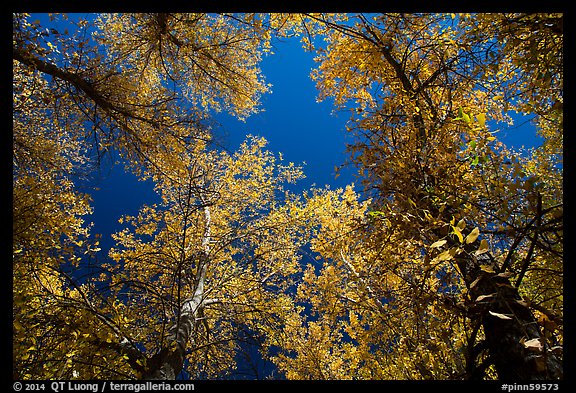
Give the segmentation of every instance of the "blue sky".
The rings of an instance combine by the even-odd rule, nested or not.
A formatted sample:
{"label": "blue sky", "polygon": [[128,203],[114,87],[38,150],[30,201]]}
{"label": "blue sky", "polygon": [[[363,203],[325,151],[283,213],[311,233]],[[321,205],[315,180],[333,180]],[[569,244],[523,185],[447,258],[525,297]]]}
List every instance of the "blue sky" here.
{"label": "blue sky", "polygon": [[[235,151],[248,134],[263,136],[269,141],[268,149],[275,153],[281,152],[285,160],[304,165],[305,179],[300,181],[294,191],[308,189],[315,184],[318,188],[329,184],[332,189],[342,187],[354,181],[352,170],[348,168],[342,169],[337,179],[333,167],[342,165],[346,161],[345,142],[350,136],[345,134],[346,113],[332,114],[332,103],[328,101],[318,103],[316,99],[317,93],[314,83],[309,76],[311,70],[315,65],[313,53],[305,52],[298,39],[289,39],[277,43],[274,49],[275,54],[264,57],[262,64],[262,70],[268,83],[272,84],[272,92],[262,97],[263,112],[252,116],[243,122],[225,113],[215,114],[215,120],[219,125],[215,129],[218,140],[228,150]],[[123,166],[105,164],[93,185],[98,188],[93,194],[94,213],[90,219],[94,222],[93,233],[102,233],[101,253],[105,253],[113,244],[109,235],[120,228],[116,221],[124,214],[134,215],[144,203],[153,203],[159,200],[153,189],[153,183],[138,181],[134,175],[125,172]]]}
{"label": "blue sky", "polygon": [[[275,153],[281,152],[285,160],[304,165],[305,179],[300,181],[294,191],[309,189],[313,184],[320,188],[328,184],[333,189],[355,182],[352,168],[343,168],[336,179],[334,168],[346,162],[345,144],[351,137],[345,133],[345,124],[348,119],[348,112],[333,113],[332,101],[316,102],[317,91],[309,72],[315,67],[314,54],[303,49],[299,40],[293,38],[276,42],[273,54],[264,58],[261,66],[267,82],[272,84],[272,92],[263,96],[261,106],[264,110],[242,122],[225,113],[215,114],[215,120],[220,125],[214,128],[219,141],[228,151],[235,151],[248,134],[263,136],[269,141],[268,149]],[[123,165],[105,165],[93,185],[100,189],[93,192],[94,213],[90,219],[94,222],[93,232],[102,234],[100,258],[113,244],[110,234],[121,229],[117,222],[121,215],[135,215],[143,204],[156,202],[160,200],[153,190],[153,183],[138,181],[134,175],[125,172]],[[496,136],[511,146],[531,148],[540,142],[535,136],[534,127],[527,122],[520,121],[512,127],[501,124],[493,126],[501,130]]]}
{"label": "blue sky", "polygon": [[[304,165],[305,179],[300,181],[292,191],[298,192],[309,188],[314,185],[318,187],[329,185],[334,189],[354,182],[353,168],[344,167],[335,179],[335,167],[346,162],[346,141],[351,141],[351,136],[346,134],[345,125],[350,115],[346,112],[333,113],[332,101],[316,102],[317,91],[309,72],[316,66],[313,53],[304,51],[298,38],[275,40],[274,54],[264,57],[261,67],[267,82],[272,84],[272,92],[262,97],[261,107],[263,111],[242,122],[225,113],[214,114],[218,125],[215,129],[218,140],[228,151],[235,151],[248,134],[263,136],[269,141],[268,149],[276,153],[281,152],[285,160]],[[98,188],[92,191],[94,214],[88,219],[94,222],[92,233],[102,234],[100,258],[104,257],[113,244],[110,234],[120,229],[118,219],[123,215],[135,215],[143,204],[159,201],[151,182],[140,182],[133,174],[125,172],[122,164],[112,165],[105,161],[95,178],[89,186]],[[541,142],[534,134],[534,127],[527,123],[513,126],[494,125],[501,130],[496,136],[509,145],[531,147]],[[44,27],[53,25],[46,14],[32,14],[32,20],[39,19]],[[69,27],[66,23],[60,22],[63,27]],[[85,17],[91,14],[77,14]]]}
{"label": "blue sky", "polygon": [[341,188],[351,180],[351,171],[343,171],[336,180],[334,168],[345,162],[345,125],[347,118],[345,113],[332,114],[332,104],[328,101],[316,103],[317,90],[309,75],[315,65],[313,53],[304,51],[298,39],[288,39],[277,43],[274,49],[275,54],[263,59],[262,70],[268,82],[273,84],[272,93],[263,96],[262,104],[263,112],[247,119],[245,123],[240,122],[225,114],[219,114],[216,118],[222,125],[222,131],[228,135],[229,148],[235,149],[248,133],[265,137],[269,142],[269,149],[274,152],[281,152],[286,160],[298,164],[307,163],[303,168],[308,178],[300,184],[304,188],[309,188],[313,183],[320,187],[326,184]]}

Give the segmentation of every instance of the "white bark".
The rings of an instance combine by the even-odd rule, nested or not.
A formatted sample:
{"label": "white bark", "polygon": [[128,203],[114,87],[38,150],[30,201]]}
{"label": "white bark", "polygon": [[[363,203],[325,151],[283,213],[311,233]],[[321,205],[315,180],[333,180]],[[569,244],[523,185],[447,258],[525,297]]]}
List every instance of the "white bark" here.
{"label": "white bark", "polygon": [[198,316],[206,305],[218,302],[218,299],[207,299],[205,296],[205,286],[206,274],[209,263],[211,236],[211,216],[209,206],[204,206],[205,229],[202,240],[202,251],[201,256],[197,262],[196,282],[196,286],[193,294],[184,301],[181,307],[179,317],[175,324],[171,329],[169,340],[172,344],[169,348],[162,351],[151,359],[151,367],[144,379],[149,379],[174,380],[182,369],[186,353],[186,348],[190,340],[193,340],[190,334],[194,331],[199,320]]}

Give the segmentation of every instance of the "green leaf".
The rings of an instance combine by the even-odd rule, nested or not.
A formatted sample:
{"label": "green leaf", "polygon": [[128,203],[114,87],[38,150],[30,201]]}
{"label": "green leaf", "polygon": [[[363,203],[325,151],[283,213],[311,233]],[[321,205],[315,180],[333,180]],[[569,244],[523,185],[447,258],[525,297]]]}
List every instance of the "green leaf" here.
{"label": "green leaf", "polygon": [[471,163],[472,166],[474,166],[478,165],[479,161],[479,156],[477,155],[475,155]]}
{"label": "green leaf", "polygon": [[458,115],[457,120],[459,120],[463,118],[463,113],[464,115],[462,107],[459,107],[458,111]]}

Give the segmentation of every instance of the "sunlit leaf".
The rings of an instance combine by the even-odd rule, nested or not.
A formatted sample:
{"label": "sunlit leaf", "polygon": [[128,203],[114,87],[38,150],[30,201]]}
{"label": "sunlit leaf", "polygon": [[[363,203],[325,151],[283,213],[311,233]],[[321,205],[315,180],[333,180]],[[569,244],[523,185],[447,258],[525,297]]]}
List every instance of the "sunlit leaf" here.
{"label": "sunlit leaf", "polygon": [[484,113],[480,113],[476,115],[476,118],[479,124],[482,128],[485,127],[486,117],[486,115]]}
{"label": "sunlit leaf", "polygon": [[462,243],[464,242],[463,234],[462,236],[461,229],[457,226],[452,226],[452,233],[454,233],[458,238],[461,244]]}
{"label": "sunlit leaf", "polygon": [[443,246],[443,245],[447,243],[447,240],[442,239],[435,242],[429,247],[434,248],[439,248]]}
{"label": "sunlit leaf", "polygon": [[479,302],[484,300],[487,299],[491,298],[495,295],[494,294],[491,294],[487,295],[481,295],[476,298],[475,302]]}
{"label": "sunlit leaf", "polygon": [[479,229],[480,228],[476,227],[466,236],[465,241],[465,243],[468,244],[475,242],[479,235],[480,234]]}
{"label": "sunlit leaf", "polygon": [[[13,272],[14,374],[17,379],[143,379],[139,370],[156,368],[163,358],[182,360],[189,378],[225,378],[239,368],[238,326],[263,334],[259,348],[287,379],[451,379],[478,371],[484,379],[499,378],[500,365],[531,374],[528,379],[548,378],[560,365],[563,330],[553,324],[563,319],[562,212],[562,126],[561,16],[550,13],[511,16],[507,14],[291,14],[242,13],[186,14],[101,14],[70,24],[71,35],[46,35],[52,27],[23,14],[13,15],[13,241],[15,250]],[[264,141],[256,137],[233,153],[219,147],[203,120],[223,110],[242,120],[261,110],[262,95],[271,91],[260,69],[260,60],[289,35],[300,39],[317,58],[312,74],[319,96],[352,115],[347,125],[350,160],[357,168],[363,197],[351,188],[333,190],[313,186],[303,194],[282,186],[305,176],[299,169],[276,166],[274,154],[263,149]],[[78,254],[98,251],[87,215],[92,212],[85,190],[71,174],[82,174],[109,151],[140,178],[151,180],[163,203],[141,208],[135,216],[123,215],[108,258],[80,258]],[[514,112],[532,117],[542,143],[525,155],[499,143],[487,129],[487,117],[496,122],[517,122]],[[502,334],[487,322],[477,333],[476,321],[496,299],[521,311],[490,312],[493,321],[519,319]],[[477,347],[486,336],[495,341],[475,359],[476,371],[461,362],[467,348]],[[508,358],[520,344],[531,350],[557,348],[522,360]],[[536,320],[543,331],[540,344],[530,341],[524,329]],[[179,320],[193,312],[185,343],[178,343]],[[517,288],[508,280],[530,256],[530,266]],[[488,240],[494,244],[491,258],[474,258],[490,251]],[[464,237],[466,225],[462,216],[475,228]],[[538,242],[532,239],[534,230],[543,230]],[[510,262],[503,273],[495,275],[504,261]],[[473,251],[480,232],[487,235]]]}
{"label": "sunlit leaf", "polygon": [[453,256],[451,254],[449,250],[445,250],[435,258],[438,261],[446,261],[452,259]]}
{"label": "sunlit leaf", "polygon": [[491,273],[492,274],[496,273],[493,267],[489,265],[481,265],[480,268],[483,271],[487,273]]}
{"label": "sunlit leaf", "polygon": [[539,352],[541,352],[543,348],[541,342],[539,338],[533,338],[535,339],[528,340],[523,343],[524,347],[532,351]]}
{"label": "sunlit leaf", "polygon": [[466,223],[464,219],[463,219],[459,220],[459,221],[456,226],[460,231],[464,230],[466,226]]}
{"label": "sunlit leaf", "polygon": [[478,249],[475,251],[475,255],[477,256],[489,251],[489,245],[486,239],[482,239],[480,242]]}
{"label": "sunlit leaf", "polygon": [[489,314],[500,319],[507,320],[512,320],[512,317],[509,316],[501,313],[497,313],[492,311],[489,311]]}

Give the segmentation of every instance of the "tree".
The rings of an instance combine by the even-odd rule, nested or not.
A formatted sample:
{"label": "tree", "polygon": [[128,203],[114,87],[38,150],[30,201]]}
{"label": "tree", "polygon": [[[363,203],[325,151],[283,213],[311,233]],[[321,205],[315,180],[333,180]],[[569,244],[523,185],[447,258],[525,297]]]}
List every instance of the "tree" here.
{"label": "tree", "polygon": [[[229,15],[187,14],[103,15],[95,19],[78,19],[66,22],[68,16],[50,15],[60,20],[61,30],[44,28],[39,21],[30,21],[29,15],[16,13],[13,17],[14,130],[13,159],[13,240],[15,349],[13,353],[15,378],[133,377],[142,371],[142,356],[135,355],[137,348],[122,341],[120,302],[102,295],[103,285],[78,275],[78,271],[93,270],[91,253],[98,250],[98,242],[88,238],[89,227],[82,217],[90,212],[89,199],[77,190],[74,181],[89,174],[90,164],[114,153],[119,154],[125,164],[143,178],[151,177],[157,180],[186,173],[197,142],[210,139],[204,120],[207,109],[228,110],[241,118],[255,111],[260,94],[268,90],[257,68],[262,48],[266,49],[269,36],[259,33],[254,16],[246,15],[247,20]],[[137,46],[122,46],[123,41]],[[138,43],[129,41],[138,35]]]}
{"label": "tree", "polygon": [[74,104],[67,113],[58,105],[54,105],[55,117],[61,119],[76,116],[89,122],[92,127],[84,127],[86,139],[92,141],[94,150],[102,154],[109,149],[116,149],[129,161],[153,165],[184,148],[191,138],[204,138],[202,121],[206,118],[205,109],[228,110],[241,119],[257,110],[259,97],[268,90],[258,68],[262,50],[269,46],[269,34],[259,34],[261,29],[252,26],[249,15],[243,20],[227,15],[197,14],[133,14],[103,15],[91,20],[81,19],[71,26],[72,32],[43,29],[38,21],[30,22],[27,16],[18,14],[13,18],[13,57],[16,63],[41,73],[52,80],[51,90],[58,101],[71,98]]}
{"label": "tree", "polygon": [[[291,165],[276,164],[274,156],[263,150],[266,141],[261,138],[251,138],[233,155],[198,150],[191,157],[185,172],[159,182],[157,187],[163,198],[162,206],[144,206],[137,217],[127,217],[123,220],[132,226],[114,235],[119,246],[109,251],[113,260],[102,280],[110,290],[110,297],[118,301],[118,314],[122,319],[118,326],[121,335],[116,335],[113,342],[116,347],[124,347],[117,356],[126,355],[136,377],[148,379],[174,379],[183,370],[192,378],[223,378],[235,365],[241,331],[251,331],[261,335],[262,331],[276,328],[294,274],[298,269],[298,249],[307,237],[305,225],[291,217],[291,211],[297,207],[296,200],[282,189],[282,182],[297,180],[301,175],[300,169]],[[277,198],[284,193],[286,201]]]}
{"label": "tree", "polygon": [[[326,232],[328,247],[315,248],[326,263],[321,270],[308,269],[309,278],[299,288],[317,315],[307,328],[296,327],[286,348],[320,345],[333,350],[321,357],[314,351],[279,356],[279,365],[294,377],[333,378],[461,378],[544,379],[561,377],[562,309],[562,195],[561,179],[562,73],[550,74],[545,69],[561,70],[562,15],[488,15],[386,14],[369,17],[359,14],[342,23],[327,16],[309,15],[309,20],[324,28],[328,47],[319,49],[318,68],[313,73],[322,99],[333,98],[337,108],[352,107],[351,129],[357,140],[349,148],[372,202],[363,215],[370,219],[364,224],[360,212],[355,219],[332,218],[328,229],[337,224],[346,229]],[[491,130],[489,121],[511,121],[509,109],[532,114],[546,143],[527,158],[508,150]]]}
{"label": "tree", "polygon": [[[102,14],[68,21],[66,15],[50,15],[60,23],[49,29],[26,14],[13,15],[13,277],[14,377],[18,379],[156,379],[229,377],[247,341],[259,341],[261,355],[273,361],[287,379],[562,379],[563,311],[563,199],[562,183],[563,75],[563,16],[559,14],[162,14]],[[258,66],[262,56],[271,52],[271,37],[300,34],[306,49],[318,51],[318,68],[312,72],[321,99],[332,98],[337,109],[351,111],[349,129],[355,139],[348,149],[363,186],[363,195],[351,186],[339,190],[314,189],[297,197],[284,186],[303,177],[301,169],[266,152],[264,138],[250,137],[233,155],[211,145],[210,111],[227,111],[241,120],[258,111],[260,96],[269,91]],[[142,207],[136,216],[125,216],[107,260],[97,260],[98,238],[89,232],[90,198],[77,186],[103,159],[116,157],[142,179],[152,179],[162,202]],[[530,116],[544,142],[532,151],[516,152],[506,147],[495,129],[498,123],[513,123],[512,110]]]}
{"label": "tree", "polygon": [[[89,228],[82,217],[91,213],[88,196],[78,192],[70,178],[75,172],[79,172],[86,161],[82,154],[85,149],[73,129],[78,124],[72,119],[54,119],[53,123],[46,122],[56,104],[63,109],[72,105],[70,100],[56,98],[48,83],[36,72],[15,64],[14,76],[13,127],[13,241],[13,314],[14,344],[13,361],[15,378],[31,378],[47,374],[58,377],[67,359],[60,352],[69,345],[69,338],[62,337],[59,329],[64,327],[59,323],[55,323],[54,317],[66,313],[66,307],[58,306],[59,300],[67,294],[66,278],[61,273],[77,267],[83,253],[95,242],[88,240]],[[40,356],[41,352],[51,356]]]}

